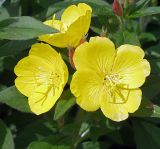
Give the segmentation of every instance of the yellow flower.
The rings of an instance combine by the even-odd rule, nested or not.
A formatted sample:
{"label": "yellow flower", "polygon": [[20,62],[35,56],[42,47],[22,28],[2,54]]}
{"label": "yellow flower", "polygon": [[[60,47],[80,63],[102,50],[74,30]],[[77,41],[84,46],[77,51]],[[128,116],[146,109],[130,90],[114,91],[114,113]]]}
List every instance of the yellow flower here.
{"label": "yellow flower", "polygon": [[28,100],[31,111],[38,115],[46,112],[50,110],[54,105],[57,100],[60,96],[66,83],[68,79],[68,70],[66,65],[60,55],[53,48],[46,44],[40,43],[38,43],[33,45],[30,51],[28,56],[19,61],[14,70],[16,75],[18,76],[15,81],[15,84],[18,90],[23,94],[28,97]]}
{"label": "yellow flower", "polygon": [[90,43],[86,42],[78,47],[75,51],[73,59],[75,66],[77,70],[73,76],[71,83],[71,90],[73,94],[77,97],[76,101],[78,105],[82,108],[87,111],[95,111],[100,108],[105,116],[115,121],[120,121],[124,120],[128,118],[128,113],[132,113],[136,111],[140,105],[142,94],[139,88],[144,83],[146,78],[150,73],[150,66],[147,60],[143,59],[144,57],[144,52],[140,47],[127,44],[120,46],[116,51],[114,44],[108,38],[96,37],[92,37],[89,42]]}
{"label": "yellow flower", "polygon": [[91,19],[91,15],[92,11],[91,7],[84,3],[79,3],[78,6],[74,5],[69,6],[63,13],[61,17],[61,20],[56,20],[54,15],[52,19],[53,20],[49,20],[43,23],[54,28],[58,30],[59,32],[60,33],[49,34],[40,36],[39,39],[42,41],[44,41],[54,46],[61,47],[75,47],[79,45],[81,39],[84,38],[84,37],[88,31],[90,25]]}

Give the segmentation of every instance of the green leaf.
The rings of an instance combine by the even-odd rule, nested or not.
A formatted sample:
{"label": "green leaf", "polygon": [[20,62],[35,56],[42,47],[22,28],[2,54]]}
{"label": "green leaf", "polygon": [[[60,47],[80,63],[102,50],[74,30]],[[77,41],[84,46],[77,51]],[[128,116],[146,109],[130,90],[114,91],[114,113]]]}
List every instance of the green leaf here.
{"label": "green leaf", "polygon": [[13,137],[11,133],[10,129],[7,128],[5,124],[4,124],[2,120],[0,120],[0,148],[3,149],[14,149],[14,144]]}
{"label": "green leaf", "polygon": [[20,52],[30,47],[32,47],[30,46],[36,42],[36,40],[34,39],[29,39],[31,40],[26,40],[18,41],[20,40],[7,41],[5,44],[1,45],[0,46],[0,56],[7,56],[19,54]]}
{"label": "green leaf", "polygon": [[0,21],[10,17],[10,16],[6,8],[2,7],[0,7]]}
{"label": "green leaf", "polygon": [[41,22],[31,17],[27,16],[24,16],[20,17],[15,17],[9,18],[0,22],[0,38],[4,39],[15,40],[25,40],[34,38],[39,36],[42,35],[56,32],[56,30],[46,25],[45,25]]}
{"label": "green leaf", "polygon": [[10,87],[6,89],[1,91],[0,94],[0,102],[3,103],[4,103],[17,110],[24,112],[29,112],[29,113],[31,112],[28,104],[27,97],[23,96],[16,88],[17,87],[14,86]]}
{"label": "green leaf", "polygon": [[150,60],[154,59],[158,59],[159,58],[160,60],[160,49],[159,51],[160,47],[160,44],[159,44],[152,46],[146,49],[146,52],[145,50],[147,57],[148,55],[148,58],[152,59]]}
{"label": "green leaf", "polygon": [[2,5],[5,1],[6,0],[1,0],[0,3],[0,8]]}
{"label": "green leaf", "polygon": [[47,144],[49,143],[38,141],[34,141],[36,142],[32,142],[27,148],[28,149],[55,149],[51,146],[53,145]]}
{"label": "green leaf", "polygon": [[139,108],[135,113],[131,114],[132,116],[139,117],[151,117],[160,118],[160,107],[157,105],[155,105],[151,102],[145,98],[143,98],[142,102]]}
{"label": "green leaf", "polygon": [[156,14],[160,14],[160,7],[156,6],[158,7],[148,7],[141,10],[137,11],[129,16],[129,18],[135,18],[147,16]]}
{"label": "green leaf", "polygon": [[154,34],[147,32],[142,33],[140,34],[139,39],[146,42],[151,41],[156,41],[157,40]]}
{"label": "green leaf", "polygon": [[160,77],[159,76],[155,76],[151,75],[153,76],[148,77],[143,87],[143,91],[144,93],[143,94],[146,98],[151,100],[159,94],[160,92],[159,85],[160,87]]}
{"label": "green leaf", "polygon": [[[82,144],[83,148],[84,149],[100,149],[100,144],[97,142],[91,142],[87,141],[89,142],[85,142]],[[107,149],[107,148],[106,147],[106,149]]]}
{"label": "green leaf", "polygon": [[138,2],[131,4],[133,5],[130,5],[128,9],[129,9],[129,14],[131,14],[145,7],[150,1],[151,0],[141,0],[137,1]]}
{"label": "green leaf", "polygon": [[72,0],[68,1],[65,1],[56,3],[52,5],[46,10],[39,15],[35,17],[38,17],[43,18],[41,17],[46,16],[46,18],[53,17],[51,16],[59,11],[61,11],[66,8],[70,5],[72,4],[85,3],[91,6],[93,10],[93,13],[97,15],[114,15],[113,11],[112,10],[111,5],[110,5],[106,2],[102,0]]}
{"label": "green leaf", "polygon": [[131,31],[131,33],[127,31],[124,32],[125,39],[124,43],[126,44],[130,44],[140,46],[141,45],[137,35],[135,34],[137,33],[132,33]]}
{"label": "green leaf", "polygon": [[157,127],[151,124],[146,122],[134,121],[133,122],[133,127],[135,138],[136,143],[137,147],[137,149],[159,149],[160,147],[160,140],[159,142],[160,134],[160,128]]}
{"label": "green leaf", "polygon": [[44,118],[43,120],[41,116],[40,117],[39,115],[38,120],[36,120],[23,127],[23,129],[21,129],[17,135],[16,139],[15,137],[16,149],[21,149],[25,148],[24,149],[28,146],[30,142],[34,141],[38,141],[49,142],[47,143],[51,144],[47,139],[47,141],[43,139],[51,135],[55,135],[55,133],[58,137],[56,126],[56,123],[52,122],[52,124],[48,122],[47,123],[45,119]]}
{"label": "green leaf", "polygon": [[68,110],[69,109],[75,104],[75,98],[71,95],[70,90],[65,91],[65,95],[64,93],[63,95],[59,100],[56,106],[54,116],[54,120],[56,120],[63,116]]}

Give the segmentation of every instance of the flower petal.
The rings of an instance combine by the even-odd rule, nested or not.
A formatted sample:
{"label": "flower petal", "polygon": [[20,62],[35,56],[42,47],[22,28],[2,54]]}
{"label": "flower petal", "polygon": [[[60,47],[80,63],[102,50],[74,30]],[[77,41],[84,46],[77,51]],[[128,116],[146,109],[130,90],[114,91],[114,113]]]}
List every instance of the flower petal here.
{"label": "flower petal", "polygon": [[62,22],[69,27],[69,26],[74,22],[80,17],[87,14],[85,13],[88,11],[90,11],[90,15],[92,11],[91,7],[84,3],[79,3],[78,6],[74,5],[69,6],[63,13],[61,19]]}
{"label": "flower petal", "polygon": [[[51,69],[50,66],[39,58],[34,56],[29,56],[25,58],[24,58],[18,62],[18,63],[15,67],[14,71],[15,73],[19,78],[15,80],[15,84],[18,90],[23,94],[27,96],[29,96],[32,92],[29,90],[32,89],[33,89],[40,84],[46,83],[47,74],[49,74],[51,73]],[[30,86],[32,86],[28,90],[26,89]]]}
{"label": "flower petal", "polygon": [[140,89],[135,89],[131,90],[128,91],[127,90],[125,91],[124,89],[124,92],[127,92],[124,94],[128,94],[126,93],[129,92],[128,100],[127,101],[124,105],[129,113],[134,113],[139,107],[141,102],[142,94],[142,93]]}
{"label": "flower petal", "polygon": [[129,89],[130,88],[137,88],[141,86],[142,86],[145,81],[146,76],[148,76],[150,72],[150,66],[147,60],[143,60],[144,54],[143,50],[140,47],[131,45],[123,45],[118,48],[117,55],[115,59],[112,71],[113,74],[118,74],[120,77],[122,86]]}
{"label": "flower petal", "polygon": [[53,84],[54,82],[57,86],[64,87],[68,79],[68,70],[66,65],[60,55],[52,48],[48,45],[46,44],[38,43],[33,45],[28,56],[19,61],[14,70],[16,75],[19,77],[15,80],[15,84],[18,90],[23,94],[29,97],[30,94],[32,94],[37,86],[42,85]]}
{"label": "flower petal", "polygon": [[92,71],[77,71],[73,76],[71,83],[71,92],[77,97],[76,101],[78,105],[82,108],[87,111],[95,111],[99,108],[99,104],[101,89],[101,83],[103,79],[102,76],[99,75]]}
{"label": "flower petal", "polygon": [[100,106],[101,104],[101,109],[104,115],[114,121],[120,121],[124,120],[128,118],[128,113],[132,113],[136,111],[140,105],[141,101],[142,93],[140,89],[129,90],[120,88],[117,88],[115,92],[113,92],[114,96],[110,96],[109,94],[105,93],[104,94],[101,99]]}
{"label": "flower petal", "polygon": [[29,104],[31,111],[38,115],[44,113],[48,111],[53,107],[57,100],[60,96],[63,90],[62,88],[59,89],[51,87],[51,86],[42,85],[37,88],[36,89],[34,93],[30,96],[28,100],[29,100]]}
{"label": "flower petal", "polygon": [[92,37],[89,42],[90,43],[86,42],[78,47],[75,51],[73,59],[75,66],[77,70],[82,70],[87,69],[94,70],[100,72],[105,72],[105,73],[110,71],[113,64],[113,62],[115,55],[115,47],[112,41],[111,42],[108,38],[96,37]]}

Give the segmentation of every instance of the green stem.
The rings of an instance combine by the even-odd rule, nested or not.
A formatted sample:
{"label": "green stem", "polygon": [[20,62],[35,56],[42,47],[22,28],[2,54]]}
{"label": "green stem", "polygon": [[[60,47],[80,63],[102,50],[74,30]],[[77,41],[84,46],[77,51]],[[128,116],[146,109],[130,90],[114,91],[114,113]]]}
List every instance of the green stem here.
{"label": "green stem", "polygon": [[122,33],[122,38],[123,36],[122,40],[123,38],[123,44],[125,41],[125,34],[124,33],[125,29],[125,25],[124,18],[122,17],[117,16],[119,20],[120,24],[120,29]]}

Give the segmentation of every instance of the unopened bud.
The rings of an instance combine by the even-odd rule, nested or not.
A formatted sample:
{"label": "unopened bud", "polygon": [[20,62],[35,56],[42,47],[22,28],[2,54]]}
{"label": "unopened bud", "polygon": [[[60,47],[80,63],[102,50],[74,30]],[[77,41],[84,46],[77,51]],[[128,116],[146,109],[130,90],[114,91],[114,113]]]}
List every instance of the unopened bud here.
{"label": "unopened bud", "polygon": [[122,16],[123,12],[121,2],[120,4],[119,0],[114,0],[112,7],[113,10],[116,15],[121,16]]}

